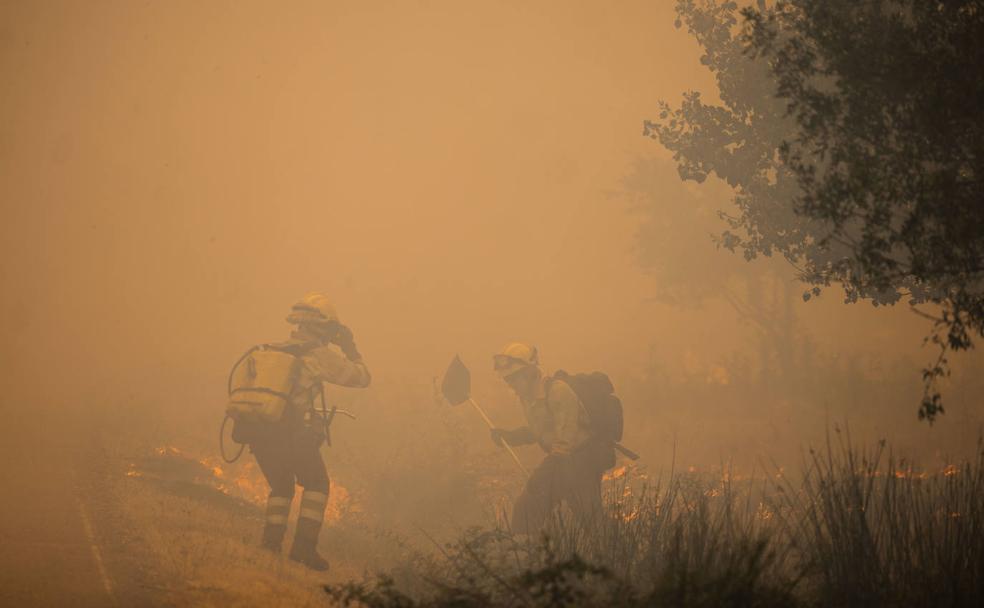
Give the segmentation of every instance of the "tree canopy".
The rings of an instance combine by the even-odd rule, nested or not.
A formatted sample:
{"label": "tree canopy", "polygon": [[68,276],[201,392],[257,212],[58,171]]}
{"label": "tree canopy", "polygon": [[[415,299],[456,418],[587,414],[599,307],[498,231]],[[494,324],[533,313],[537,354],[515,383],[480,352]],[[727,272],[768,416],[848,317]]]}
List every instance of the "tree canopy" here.
{"label": "tree canopy", "polygon": [[[984,0],[825,0],[779,0],[742,9],[733,1],[677,0],[678,27],[685,25],[704,50],[701,60],[716,76],[721,103],[707,103],[699,92],[687,92],[677,108],[661,102],[658,120],[645,122],[645,131],[674,153],[681,178],[701,181],[713,173],[732,186],[737,213],[726,216],[720,244],[747,257],[781,255],[796,267],[800,279],[808,285],[804,300],[835,283],[844,286],[847,301],[869,300],[877,305],[905,302],[935,322],[928,339],[940,347],[939,358],[924,371],[926,389],[918,415],[932,421],[943,409],[936,381],[948,374],[947,351],[968,349],[984,332],[984,68]],[[932,315],[919,307],[924,304],[934,305]]]}

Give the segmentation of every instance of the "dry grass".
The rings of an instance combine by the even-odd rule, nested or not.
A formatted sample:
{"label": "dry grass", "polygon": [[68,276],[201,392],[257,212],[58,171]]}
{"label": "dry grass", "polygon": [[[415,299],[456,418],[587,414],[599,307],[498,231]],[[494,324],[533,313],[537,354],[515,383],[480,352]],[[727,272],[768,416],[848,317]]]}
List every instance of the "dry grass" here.
{"label": "dry grass", "polygon": [[[944,569],[956,574],[955,606],[982,577],[966,574],[982,564],[980,553],[965,552],[962,542],[984,543],[981,518],[981,462],[968,462],[948,476],[936,470],[891,477],[875,473],[898,468],[899,462],[880,462],[872,469],[856,448],[823,450],[808,458],[801,476],[761,474],[744,478],[723,467],[715,471],[677,470],[659,480],[639,468],[607,481],[612,517],[587,531],[559,517],[548,544],[517,538],[494,526],[496,511],[518,493],[521,482],[510,461],[489,442],[487,433],[468,411],[454,410],[432,398],[428,387],[377,387],[377,394],[345,393],[343,404],[359,412],[359,421],[342,421],[326,459],[331,476],[349,493],[321,537],[321,550],[332,560],[333,570],[323,577],[257,550],[261,525],[258,503],[267,491],[248,454],[237,467],[222,467],[222,478],[201,479],[216,463],[214,414],[201,412],[185,420],[162,416],[160,428],[124,409],[117,416],[128,429],[144,429],[145,436],[130,439],[118,452],[155,459],[154,447],[174,441],[191,453],[183,484],[139,462],[145,477],[119,476],[118,501],[127,525],[142,541],[169,605],[324,605],[323,584],[373,606],[399,606],[374,593],[372,584],[342,587],[347,581],[370,580],[382,571],[392,579],[391,596],[436,606],[449,599],[460,605],[550,605],[546,587],[561,592],[573,580],[579,605],[611,605],[611,598],[676,605],[713,605],[738,598],[759,598],[761,605],[808,604],[821,597],[846,606],[853,590],[849,577],[836,574],[874,570],[876,580],[918,583],[926,590]],[[864,539],[864,525],[875,531],[853,551],[850,539]],[[859,502],[877,505],[880,514],[856,509]],[[948,509],[959,518],[926,520]],[[507,410],[493,414],[505,422]],[[865,554],[874,564],[858,564]],[[641,439],[631,445],[646,449]]]}
{"label": "dry grass", "polygon": [[[324,605],[323,584],[355,579],[379,567],[394,567],[413,560],[406,541],[397,534],[371,524],[365,515],[349,508],[349,498],[343,487],[334,487],[320,544],[322,552],[333,562],[329,574],[318,573],[259,549],[263,502],[267,491],[262,476],[248,459],[234,466],[217,466],[210,457],[194,458],[173,447],[148,450],[117,475],[113,501],[134,541],[141,543],[142,557],[154,571],[149,578],[158,582],[162,604],[180,606],[297,606]],[[288,530],[284,546],[288,549],[293,530]]]}
{"label": "dry grass", "polygon": [[936,470],[925,470],[885,454],[884,443],[865,451],[837,432],[824,450],[811,452],[800,475],[793,479],[777,469],[769,475],[740,478],[725,470],[713,475],[690,472],[671,474],[665,482],[621,477],[610,486],[608,515],[583,527],[559,513],[542,539],[517,538],[506,530],[474,530],[444,549],[443,557],[429,567],[420,561],[416,578],[402,572],[374,582],[329,586],[329,595],[344,603],[382,608],[425,606],[800,606],[979,606],[984,600],[984,444],[980,444],[976,458]]}
{"label": "dry grass", "polygon": [[262,521],[259,510],[246,504],[219,500],[214,497],[175,494],[172,487],[140,477],[124,477],[118,486],[120,508],[129,528],[139,530],[156,572],[154,578],[164,583],[167,604],[182,606],[303,606],[324,605],[317,586],[331,580],[342,580],[358,574],[340,567],[328,577],[318,576],[288,560],[276,558],[258,548],[259,532]]}
{"label": "dry grass", "polygon": [[980,605],[984,598],[984,443],[979,442],[975,458],[930,471],[892,455],[883,442],[868,450],[852,445],[848,433],[835,432],[823,450],[810,452],[800,486],[788,482],[777,486],[775,511],[782,520],[780,528],[787,544],[798,548],[802,569],[810,584],[809,594],[826,605],[951,606]]}
{"label": "dry grass", "polygon": [[[324,453],[333,484],[320,549],[333,565],[328,575],[317,575],[285,559],[275,558],[258,549],[262,525],[261,510],[269,489],[248,451],[236,465],[223,464],[216,453],[214,419],[190,419],[180,425],[162,417],[174,430],[158,427],[132,411],[122,410],[116,422],[124,431],[107,429],[103,443],[124,466],[114,475],[114,507],[133,541],[143,547],[141,554],[168,605],[324,605],[323,584],[356,579],[381,571],[412,570],[420,560],[428,560],[429,536],[450,539],[476,520],[491,521],[496,506],[516,489],[500,480],[513,478],[508,460],[488,456],[496,450],[480,427],[471,428],[482,442],[463,438],[455,410],[432,402],[429,392],[410,399],[404,390],[400,408],[375,405],[361,411],[358,423],[344,420],[335,433],[335,447]],[[416,440],[385,441],[388,435]],[[293,531],[289,529],[285,544],[288,550]],[[370,442],[377,446],[371,450],[358,448]]]}

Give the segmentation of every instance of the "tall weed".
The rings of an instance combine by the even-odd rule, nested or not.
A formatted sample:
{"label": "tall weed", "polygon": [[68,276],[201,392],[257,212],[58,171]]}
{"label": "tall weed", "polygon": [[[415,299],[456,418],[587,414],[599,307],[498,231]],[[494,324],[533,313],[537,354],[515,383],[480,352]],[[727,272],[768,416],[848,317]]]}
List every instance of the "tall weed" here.
{"label": "tall weed", "polygon": [[457,541],[440,547],[439,556],[429,562],[419,560],[414,582],[402,571],[399,581],[391,577],[325,588],[331,598],[342,604],[379,608],[429,606],[890,606],[979,606],[984,598],[984,444],[980,444],[974,459],[929,472],[893,455],[882,442],[867,450],[851,444],[849,434],[836,431],[822,450],[808,452],[801,475],[792,479],[781,472],[740,479],[726,470],[717,475],[671,472],[667,479],[651,482],[626,476],[608,485],[606,515],[590,522],[578,522],[561,509],[538,538],[519,537],[503,527],[467,530]]}

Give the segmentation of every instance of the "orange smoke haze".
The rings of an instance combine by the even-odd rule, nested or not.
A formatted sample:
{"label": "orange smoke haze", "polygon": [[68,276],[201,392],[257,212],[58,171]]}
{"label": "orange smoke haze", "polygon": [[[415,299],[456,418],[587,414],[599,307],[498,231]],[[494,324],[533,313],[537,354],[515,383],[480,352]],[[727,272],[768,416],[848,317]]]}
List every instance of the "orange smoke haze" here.
{"label": "orange smoke haze", "polygon": [[[457,351],[472,366],[477,391],[492,399],[509,399],[490,373],[490,355],[503,343],[517,338],[538,344],[547,367],[608,370],[619,384],[644,375],[655,357],[681,372],[705,368],[712,382],[728,382],[727,352],[755,353],[747,326],[721,301],[676,308],[654,301],[660,287],[637,263],[635,236],[646,214],[619,195],[623,178],[640,158],[674,173],[672,161],[657,143],[641,136],[641,121],[654,116],[659,98],[675,102],[683,90],[700,89],[713,98],[713,78],[699,63],[699,49],[685,31],[674,29],[672,2],[420,2],[14,2],[0,7],[2,241],[4,366],[5,408],[21,408],[25,400],[84,409],[105,402],[208,411],[217,424],[228,366],[248,345],[285,336],[288,306],[313,288],[333,294],[373,372],[377,387],[407,383],[428,386]],[[894,358],[907,354],[917,389],[919,365],[932,355],[918,346],[927,326],[906,311],[843,305],[834,291],[817,302],[796,305],[797,318],[824,352]],[[722,186],[691,187],[668,177],[653,195],[668,206],[692,195],[729,200]],[[694,245],[694,256],[725,256],[709,240]],[[899,418],[913,419],[918,396],[897,407]]]}

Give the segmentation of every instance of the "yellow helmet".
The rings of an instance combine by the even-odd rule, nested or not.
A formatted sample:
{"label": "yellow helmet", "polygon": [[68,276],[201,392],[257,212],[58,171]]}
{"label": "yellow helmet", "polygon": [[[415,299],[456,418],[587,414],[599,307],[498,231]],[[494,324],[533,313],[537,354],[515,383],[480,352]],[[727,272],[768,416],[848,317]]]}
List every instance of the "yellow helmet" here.
{"label": "yellow helmet", "polygon": [[311,323],[320,323],[339,322],[338,314],[332,303],[324,293],[312,292],[304,296],[300,301],[293,305],[291,312],[287,317],[287,321],[292,324]]}
{"label": "yellow helmet", "polygon": [[536,348],[520,342],[512,342],[503,347],[493,358],[495,371],[502,377],[505,378],[531,366],[534,367],[539,365],[539,361],[538,352]]}

